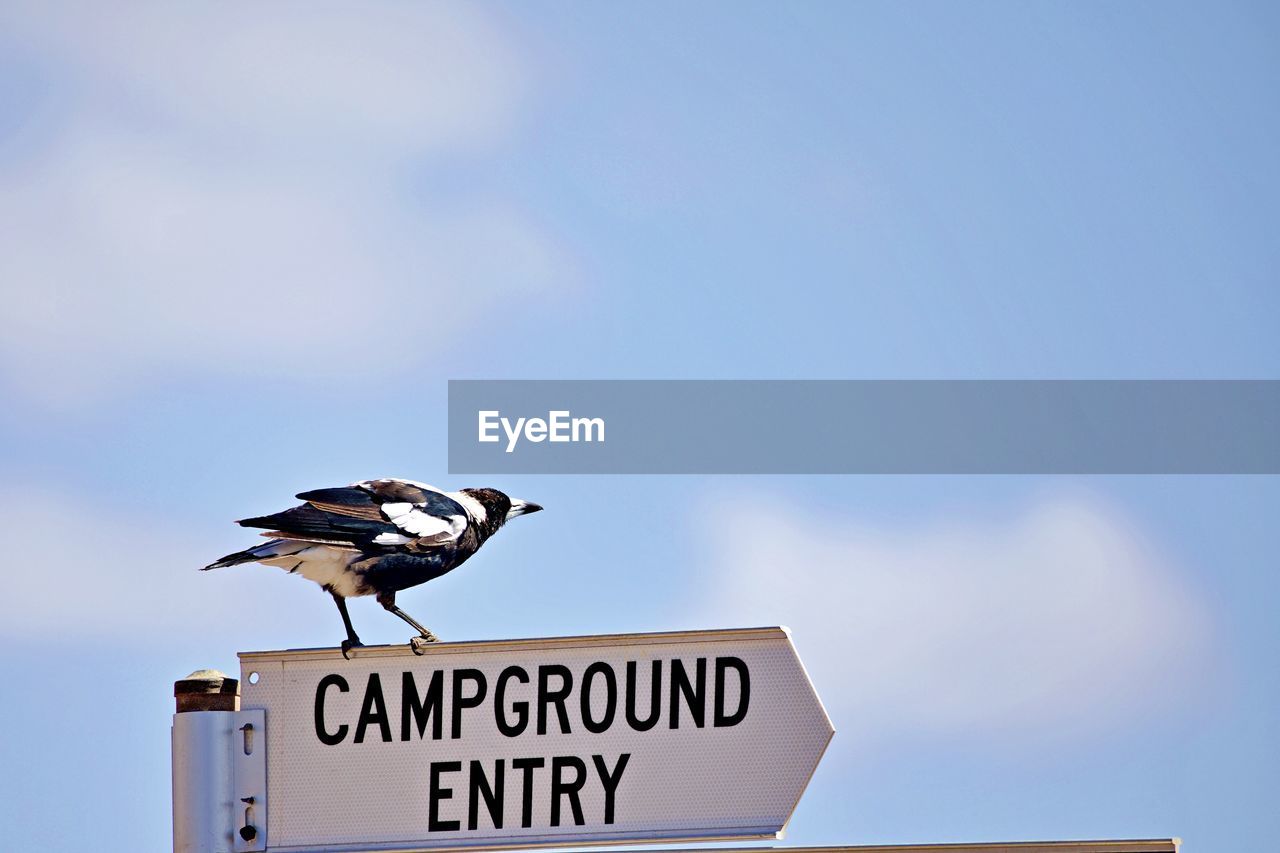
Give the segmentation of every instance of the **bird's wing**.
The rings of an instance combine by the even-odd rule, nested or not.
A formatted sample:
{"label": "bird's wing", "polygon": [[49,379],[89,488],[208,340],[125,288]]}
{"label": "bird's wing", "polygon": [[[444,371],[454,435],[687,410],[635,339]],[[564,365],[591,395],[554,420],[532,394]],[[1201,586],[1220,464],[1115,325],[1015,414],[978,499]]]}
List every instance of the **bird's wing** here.
{"label": "bird's wing", "polygon": [[244,519],[237,522],[242,526],[260,528],[270,531],[273,537],[358,546],[383,543],[378,540],[383,537],[398,536],[401,531],[387,520],[375,520],[332,512],[307,504],[267,516]]}
{"label": "bird's wing", "polygon": [[393,525],[393,529],[381,531],[373,540],[374,544],[387,545],[407,544],[415,540],[428,543],[445,543],[456,539],[467,528],[468,518],[466,511],[457,501],[433,487],[407,480],[380,479],[359,482],[348,487],[324,489],[301,493],[297,496],[313,507],[327,513],[367,522]]}

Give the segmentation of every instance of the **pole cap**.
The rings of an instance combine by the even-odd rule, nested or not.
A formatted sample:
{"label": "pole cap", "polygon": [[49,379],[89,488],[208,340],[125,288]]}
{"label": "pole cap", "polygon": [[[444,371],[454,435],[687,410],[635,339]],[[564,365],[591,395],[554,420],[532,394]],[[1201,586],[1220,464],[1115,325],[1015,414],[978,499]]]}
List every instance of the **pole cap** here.
{"label": "pole cap", "polygon": [[201,669],[174,683],[174,694],[176,701],[176,713],[182,713],[196,711],[239,711],[239,681],[217,670]]}

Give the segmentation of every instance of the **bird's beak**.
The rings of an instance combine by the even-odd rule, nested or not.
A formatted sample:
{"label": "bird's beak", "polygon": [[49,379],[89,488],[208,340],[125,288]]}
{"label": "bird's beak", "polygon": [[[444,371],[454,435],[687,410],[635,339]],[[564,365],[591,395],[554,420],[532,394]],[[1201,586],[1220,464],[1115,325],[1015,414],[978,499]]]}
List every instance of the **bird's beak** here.
{"label": "bird's beak", "polygon": [[537,504],[517,499],[512,501],[511,507],[505,519],[508,520],[520,516],[540,511],[544,508]]}

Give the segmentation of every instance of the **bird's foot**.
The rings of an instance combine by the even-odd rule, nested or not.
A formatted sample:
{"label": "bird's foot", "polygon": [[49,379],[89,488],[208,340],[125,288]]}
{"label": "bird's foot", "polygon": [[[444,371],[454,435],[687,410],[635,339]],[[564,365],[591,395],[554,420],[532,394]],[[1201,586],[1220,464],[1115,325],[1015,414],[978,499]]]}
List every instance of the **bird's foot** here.
{"label": "bird's foot", "polygon": [[411,638],[410,645],[415,654],[420,655],[424,654],[430,644],[439,642],[439,638],[428,630],[423,635]]}
{"label": "bird's foot", "polygon": [[341,642],[341,648],[344,659],[350,660],[349,651],[354,648],[362,647],[364,644],[358,640],[347,639]]}

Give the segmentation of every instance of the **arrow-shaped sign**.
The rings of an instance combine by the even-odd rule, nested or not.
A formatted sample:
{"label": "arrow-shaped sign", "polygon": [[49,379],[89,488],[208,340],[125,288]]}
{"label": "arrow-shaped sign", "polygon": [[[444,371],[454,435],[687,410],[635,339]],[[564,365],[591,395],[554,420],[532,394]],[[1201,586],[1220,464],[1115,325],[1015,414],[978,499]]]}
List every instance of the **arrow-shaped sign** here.
{"label": "arrow-shaped sign", "polygon": [[253,850],[395,850],[476,846],[494,847],[779,837],[834,731],[784,628],[758,629],[438,644],[419,657],[403,646],[366,647],[346,661],[336,649],[242,653],[243,709],[264,711],[266,759],[265,831],[253,840]]}

